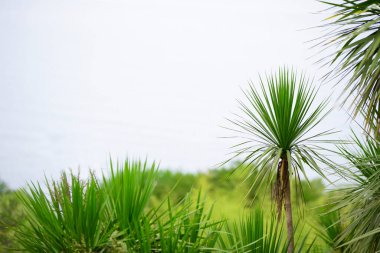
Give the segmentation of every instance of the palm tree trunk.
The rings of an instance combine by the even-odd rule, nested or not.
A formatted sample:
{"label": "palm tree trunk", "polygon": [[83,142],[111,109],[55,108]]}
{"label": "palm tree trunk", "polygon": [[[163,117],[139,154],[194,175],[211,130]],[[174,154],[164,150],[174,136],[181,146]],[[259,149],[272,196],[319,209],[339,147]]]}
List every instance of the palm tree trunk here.
{"label": "palm tree trunk", "polygon": [[284,163],[283,177],[284,181],[284,188],[285,207],[285,211],[287,227],[287,233],[289,245],[288,248],[288,253],[293,253],[294,251],[294,238],[293,221],[292,216],[291,197],[291,193],[289,175],[288,165],[288,161],[284,159],[283,161]]}
{"label": "palm tree trunk", "polygon": [[289,177],[288,161],[286,156],[283,156],[280,161],[278,165],[278,172],[276,181],[274,189],[274,197],[277,203],[278,221],[280,221],[282,217],[282,210],[284,206],[285,212],[287,229],[288,241],[288,253],[294,253],[294,235],[292,215],[291,198],[290,180]]}

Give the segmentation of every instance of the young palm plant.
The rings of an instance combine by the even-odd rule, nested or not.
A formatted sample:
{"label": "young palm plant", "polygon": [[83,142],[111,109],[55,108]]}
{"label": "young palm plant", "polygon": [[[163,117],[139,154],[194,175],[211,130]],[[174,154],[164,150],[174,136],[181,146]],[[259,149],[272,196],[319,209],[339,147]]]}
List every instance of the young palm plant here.
{"label": "young palm plant", "polygon": [[316,162],[326,159],[323,155],[322,148],[318,144],[322,137],[331,134],[332,130],[311,134],[311,130],[316,127],[327,114],[325,110],[327,104],[326,100],[314,107],[316,91],[307,78],[303,75],[298,76],[294,71],[283,68],[273,75],[268,76],[265,81],[260,78],[260,91],[251,82],[249,88],[245,93],[247,105],[240,101],[241,108],[244,115],[230,122],[235,126],[232,130],[238,132],[239,143],[234,146],[234,155],[231,159],[242,156],[246,168],[251,168],[252,173],[255,177],[252,187],[254,192],[266,184],[266,188],[275,180],[273,192],[277,206],[278,215],[281,219],[283,207],[285,208],[286,224],[289,244],[288,252],[294,252],[294,239],[291,197],[290,176],[295,176],[296,188],[300,193],[300,173],[307,179],[305,168],[309,167],[324,177],[324,173]]}

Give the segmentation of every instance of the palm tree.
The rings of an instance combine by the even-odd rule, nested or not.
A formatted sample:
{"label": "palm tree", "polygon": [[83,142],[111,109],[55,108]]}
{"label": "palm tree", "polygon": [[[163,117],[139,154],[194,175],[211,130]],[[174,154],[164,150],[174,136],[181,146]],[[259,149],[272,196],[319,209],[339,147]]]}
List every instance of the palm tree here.
{"label": "palm tree", "polygon": [[[321,1],[330,6],[335,12],[324,26],[329,29],[319,42],[323,47],[334,49],[334,53],[322,60],[326,60],[332,67],[331,71],[325,77],[340,78],[337,80],[346,82],[344,89],[348,96],[343,101],[352,101],[351,105],[355,116],[361,113],[364,107],[364,113],[367,129],[372,129],[377,136],[380,130],[380,116],[379,112],[380,106],[380,4],[378,0],[342,0],[338,3],[328,2]],[[375,120],[375,125],[371,124]]]}
{"label": "palm tree", "polygon": [[285,208],[286,224],[289,244],[288,252],[294,252],[294,244],[293,221],[292,215],[290,177],[294,176],[296,180],[296,191],[300,194],[300,173],[307,179],[306,166],[312,169],[322,176],[326,177],[317,162],[325,159],[323,149],[318,144],[322,137],[333,133],[329,131],[311,133],[312,129],[316,127],[327,114],[325,109],[327,104],[326,100],[315,106],[314,102],[316,95],[316,90],[304,75],[298,75],[294,71],[284,68],[279,70],[276,74],[267,76],[266,80],[260,79],[260,91],[251,82],[249,89],[244,92],[248,103],[246,104],[240,101],[241,108],[243,115],[234,120],[230,120],[234,126],[232,130],[238,133],[239,142],[234,147],[233,156],[229,161],[237,157],[243,157],[243,166],[250,169],[252,175],[256,175],[251,189],[255,192],[266,184],[266,188],[274,181],[273,195],[277,205],[278,217],[281,218],[283,206]]}

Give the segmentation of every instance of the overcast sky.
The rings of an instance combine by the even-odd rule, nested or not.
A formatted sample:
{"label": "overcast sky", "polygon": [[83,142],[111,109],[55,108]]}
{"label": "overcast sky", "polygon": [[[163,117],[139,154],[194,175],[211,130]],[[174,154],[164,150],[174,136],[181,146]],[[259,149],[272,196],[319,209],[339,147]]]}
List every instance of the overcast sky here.
{"label": "overcast sky", "polygon": [[[307,59],[315,53],[306,42],[319,36],[318,30],[303,30],[319,25],[324,16],[316,13],[325,7],[314,0],[279,0],[269,1],[247,0],[127,0],[82,1],[78,0],[1,0],[0,5],[0,88],[0,177],[13,187],[21,186],[31,180],[40,180],[46,175],[56,177],[61,170],[80,167],[84,172],[89,168],[99,171],[106,167],[109,156],[121,160],[127,157],[144,158],[161,162],[161,167],[185,171],[203,171],[226,159],[230,143],[217,137],[229,135],[221,127],[238,107],[235,100],[242,97],[241,88],[246,88],[248,80],[256,81],[258,73],[270,72],[279,66],[288,65],[307,72],[318,80],[323,73],[314,62],[317,58]],[[345,112],[333,112],[334,117],[322,124],[321,128],[342,127],[347,117]],[[331,86],[323,85],[318,95],[321,100],[331,94]]]}

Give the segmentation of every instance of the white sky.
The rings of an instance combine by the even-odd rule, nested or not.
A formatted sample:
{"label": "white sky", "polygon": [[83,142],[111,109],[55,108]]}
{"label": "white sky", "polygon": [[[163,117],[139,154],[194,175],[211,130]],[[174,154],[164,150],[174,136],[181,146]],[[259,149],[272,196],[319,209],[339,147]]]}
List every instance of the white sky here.
{"label": "white sky", "polygon": [[[230,143],[217,137],[230,135],[219,126],[226,123],[225,118],[238,111],[235,99],[242,97],[241,88],[246,87],[248,80],[257,80],[257,74],[272,70],[285,64],[304,70],[312,76],[320,77],[323,73],[308,57],[316,53],[305,42],[319,36],[318,30],[301,30],[319,25],[324,16],[312,14],[325,8],[315,0],[281,0],[269,1],[247,0],[117,0],[90,1],[69,0],[1,0],[0,5],[0,88],[0,177],[13,187],[23,186],[28,180],[41,180],[45,175],[56,177],[62,169],[81,167],[84,172],[90,167],[98,171],[106,166],[109,155],[116,159],[123,159],[127,156],[153,159],[162,163],[161,167],[189,171],[205,170],[226,159]],[[333,119],[327,120],[321,127],[341,129],[347,117],[342,111],[333,113]],[[319,95],[321,99],[331,94],[330,86],[322,86]]]}

